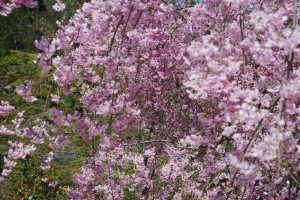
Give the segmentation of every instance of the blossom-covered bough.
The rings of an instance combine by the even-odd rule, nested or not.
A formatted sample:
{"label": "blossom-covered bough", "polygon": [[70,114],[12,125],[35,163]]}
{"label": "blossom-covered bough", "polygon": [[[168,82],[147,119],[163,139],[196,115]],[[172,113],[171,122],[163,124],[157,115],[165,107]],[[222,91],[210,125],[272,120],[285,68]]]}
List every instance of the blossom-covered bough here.
{"label": "blossom-covered bough", "polygon": [[[299,51],[300,37],[298,1],[263,0],[207,0],[202,3],[190,5],[169,3],[159,0],[92,0],[79,9],[67,25],[62,25],[52,40],[45,38],[35,44],[40,51],[38,63],[45,71],[54,68],[54,80],[62,90],[61,94],[52,94],[53,101],[57,103],[57,108],[52,108],[52,120],[35,127],[22,127],[22,114],[14,121],[16,131],[2,127],[0,133],[14,134],[26,137],[34,144],[42,145],[47,139],[53,149],[60,148],[74,133],[92,143],[94,151],[82,167],[82,172],[74,175],[74,183],[78,186],[69,190],[70,199],[123,199],[125,188],[134,191],[138,199],[298,199],[300,174],[299,145],[300,90]],[[80,108],[66,113],[60,106],[59,96],[72,95],[80,99]],[[34,146],[23,146],[13,143],[17,150],[25,149],[23,156],[34,150]],[[53,156],[51,152],[41,167],[47,170]],[[6,116],[9,104],[3,101],[1,108]],[[6,160],[8,171],[16,164]]]}
{"label": "blossom-covered bough", "polygon": [[6,16],[12,12],[12,9],[21,7],[23,5],[30,8],[33,8],[37,6],[37,1],[33,0],[0,0],[0,15],[5,16]]}

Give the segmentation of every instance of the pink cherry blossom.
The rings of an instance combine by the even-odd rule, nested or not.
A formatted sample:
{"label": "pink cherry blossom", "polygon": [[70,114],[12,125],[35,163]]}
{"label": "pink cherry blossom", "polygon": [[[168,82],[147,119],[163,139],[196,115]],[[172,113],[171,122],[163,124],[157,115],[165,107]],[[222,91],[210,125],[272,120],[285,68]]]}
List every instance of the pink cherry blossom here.
{"label": "pink cherry blossom", "polygon": [[5,116],[9,115],[10,112],[15,109],[14,107],[9,104],[9,102],[3,101],[1,101],[0,108],[0,115]]}
{"label": "pink cherry blossom", "polygon": [[64,3],[59,0],[56,0],[56,2],[54,6],[53,7],[55,11],[60,12],[64,10],[66,6],[65,5]]}
{"label": "pink cherry blossom", "polygon": [[31,95],[32,89],[31,91],[31,86],[35,83],[32,81],[27,81],[25,85],[23,84],[16,87],[16,90],[17,94],[18,94],[24,98],[27,102],[33,102],[37,100],[37,98]]}

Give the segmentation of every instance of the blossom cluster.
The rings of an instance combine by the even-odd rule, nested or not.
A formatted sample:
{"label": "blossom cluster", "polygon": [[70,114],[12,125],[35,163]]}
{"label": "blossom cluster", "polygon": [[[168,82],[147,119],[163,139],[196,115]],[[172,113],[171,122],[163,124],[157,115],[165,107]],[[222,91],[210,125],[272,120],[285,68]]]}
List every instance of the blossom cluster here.
{"label": "blossom cluster", "polygon": [[5,116],[9,115],[10,112],[15,109],[14,107],[9,104],[9,102],[3,101],[1,101],[0,108],[0,115]]}
{"label": "blossom cluster", "polygon": [[33,0],[10,0],[8,1],[4,0],[0,0],[0,15],[5,16],[6,16],[12,12],[12,9],[17,8],[18,8],[23,5],[30,8],[33,8],[37,6],[37,1]]}
{"label": "blossom cluster", "polygon": [[27,81],[26,84],[22,84],[16,87],[16,90],[17,94],[18,94],[24,98],[27,102],[33,102],[37,100],[37,98],[31,95],[31,86],[35,83],[32,81]]}

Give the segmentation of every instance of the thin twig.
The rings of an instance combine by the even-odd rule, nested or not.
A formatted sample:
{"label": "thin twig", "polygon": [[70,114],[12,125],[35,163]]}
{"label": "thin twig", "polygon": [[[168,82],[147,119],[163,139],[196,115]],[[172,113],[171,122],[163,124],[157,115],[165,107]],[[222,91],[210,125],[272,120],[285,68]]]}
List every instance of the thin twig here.
{"label": "thin twig", "polygon": [[158,142],[171,142],[168,140],[150,140],[148,141],[143,141],[127,144],[123,144],[123,146],[131,146],[135,145],[144,144]]}

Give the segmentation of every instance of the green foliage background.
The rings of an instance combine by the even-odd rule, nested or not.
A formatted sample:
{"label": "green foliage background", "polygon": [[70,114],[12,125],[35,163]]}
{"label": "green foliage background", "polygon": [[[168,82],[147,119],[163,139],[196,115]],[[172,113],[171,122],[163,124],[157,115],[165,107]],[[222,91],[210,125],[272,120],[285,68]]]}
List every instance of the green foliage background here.
{"label": "green foliage background", "polygon": [[[35,65],[37,51],[34,44],[35,40],[39,40],[43,36],[48,37],[52,37],[57,29],[56,21],[59,20],[63,23],[67,23],[67,21],[74,13],[85,1],[83,0],[65,0],[67,7],[63,12],[56,12],[52,7],[56,0],[38,0],[39,6],[34,9],[22,8],[13,10],[12,14],[7,17],[0,16],[0,101],[8,101],[18,109],[13,111],[8,117],[0,117],[0,125],[6,125],[15,117],[18,111],[26,110],[25,116],[30,123],[35,123],[35,120],[44,116],[47,111],[52,105],[48,98],[50,89],[52,92],[58,89],[53,86],[51,76],[52,72],[45,72]],[[72,175],[76,172],[80,172],[80,167],[85,159],[88,151],[86,144],[82,143],[76,136],[70,140],[72,144],[62,148],[59,152],[55,152],[54,161],[51,169],[45,172],[41,170],[40,164],[45,158],[50,149],[39,147],[35,153],[22,160],[18,164],[10,177],[0,184],[0,200],[34,199],[67,199],[66,188],[72,185]],[[39,100],[32,103],[28,103],[16,94],[15,87],[25,82],[27,80],[32,80],[36,83],[33,88],[33,93]],[[4,136],[0,135],[0,174],[4,165],[4,156],[6,156],[9,147],[8,140],[14,140],[14,136]],[[59,180],[58,186],[53,189],[40,179],[46,176],[51,180]],[[74,100],[70,97],[65,99],[65,103],[63,109],[71,110],[74,105]],[[69,155],[70,159],[63,159]]]}
{"label": "green foliage background", "polygon": [[87,0],[63,0],[66,4],[66,9],[62,12],[56,12],[52,7],[56,1],[54,0],[38,0],[38,7],[33,9],[23,7],[18,9],[14,9],[10,15],[6,17],[0,16],[0,57],[9,53],[9,50],[20,50],[28,52],[35,52],[36,50],[34,43],[34,41],[39,39],[43,36],[50,37],[54,35],[57,28],[57,20],[64,22],[66,22],[74,13]]}

